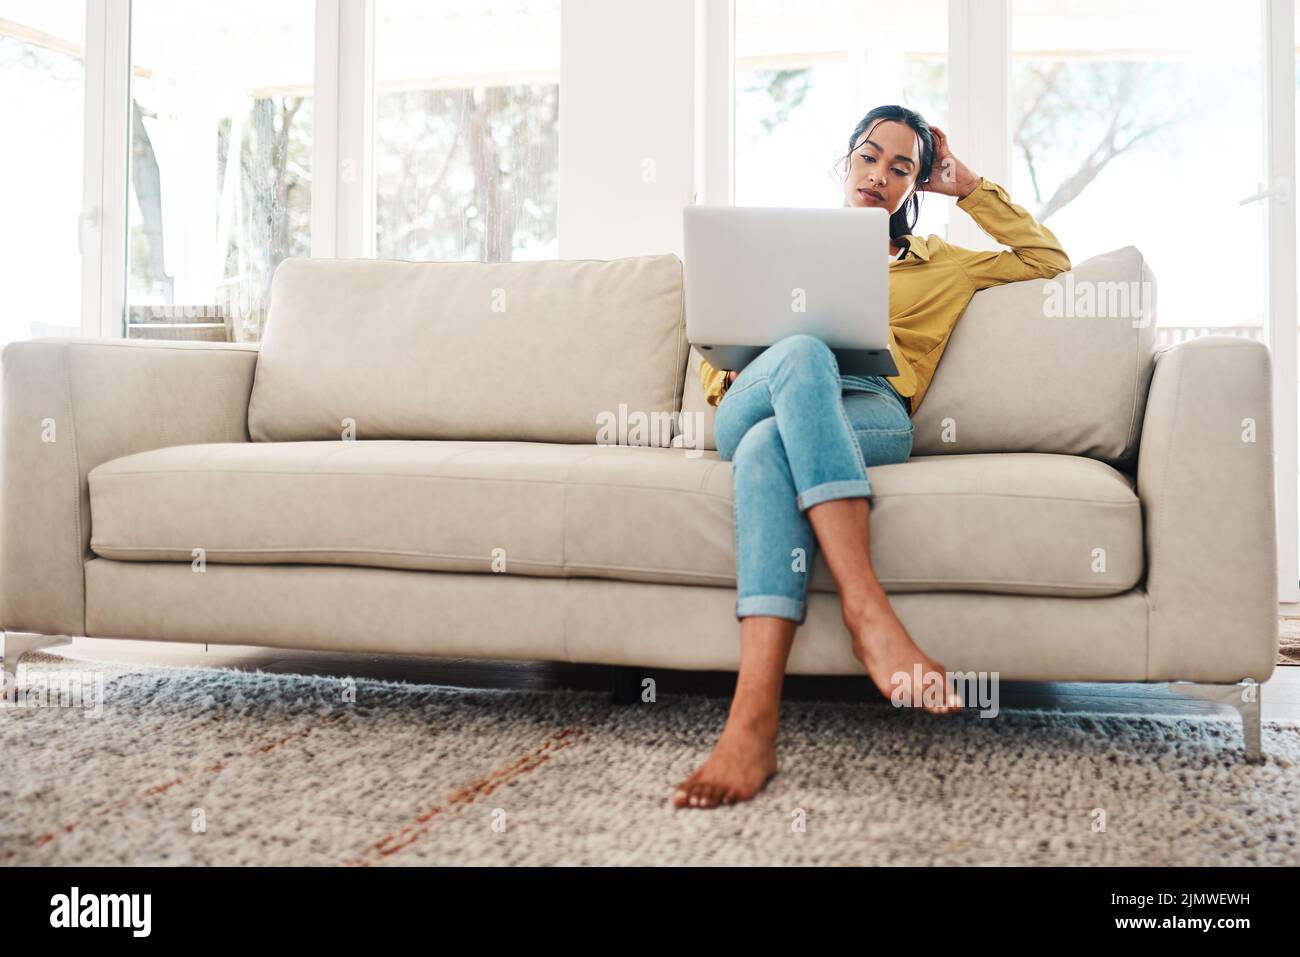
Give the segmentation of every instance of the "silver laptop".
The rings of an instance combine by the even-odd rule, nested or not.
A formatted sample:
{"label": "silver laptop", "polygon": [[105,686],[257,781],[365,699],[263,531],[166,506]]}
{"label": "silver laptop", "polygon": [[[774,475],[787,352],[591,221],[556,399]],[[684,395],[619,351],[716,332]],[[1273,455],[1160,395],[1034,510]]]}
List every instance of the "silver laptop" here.
{"label": "silver laptop", "polygon": [[776,208],[691,205],[684,207],[685,301],[688,340],[714,368],[740,370],[779,339],[802,332],[820,337],[834,352],[842,374],[897,376],[898,370],[888,346],[888,213],[882,208]]}

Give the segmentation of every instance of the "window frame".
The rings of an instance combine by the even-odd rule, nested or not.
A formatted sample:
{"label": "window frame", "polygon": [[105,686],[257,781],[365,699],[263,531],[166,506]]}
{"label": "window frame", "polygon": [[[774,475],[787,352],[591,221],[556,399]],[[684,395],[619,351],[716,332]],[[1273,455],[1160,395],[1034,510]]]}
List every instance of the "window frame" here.
{"label": "window frame", "polygon": [[124,338],[125,332],[126,292],[130,106],[130,0],[86,0],[83,209],[76,225],[81,253],[82,298],[81,331],[87,337]]}

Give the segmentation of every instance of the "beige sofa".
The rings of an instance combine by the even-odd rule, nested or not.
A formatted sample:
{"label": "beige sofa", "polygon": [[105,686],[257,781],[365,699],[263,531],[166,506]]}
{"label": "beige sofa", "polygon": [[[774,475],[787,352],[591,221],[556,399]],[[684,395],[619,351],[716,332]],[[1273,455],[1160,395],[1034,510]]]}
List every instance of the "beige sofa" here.
{"label": "beige sofa", "polygon": [[[738,659],[731,465],[718,457],[684,325],[681,262],[673,255],[610,260],[494,264],[289,260],[276,271],[266,338],[257,345],[53,339],[14,343],[3,350],[3,483],[0,487],[0,618],[9,673],[25,651],[76,635],[374,652],[570,661],[684,669],[734,669]],[[1154,350],[1155,280],[1131,246],[1084,262],[1065,275],[979,291],[955,329],[916,421],[914,455],[907,463],[873,467],[872,559],[916,641],[950,669],[1050,681],[1155,682],[1232,704],[1242,713],[1248,755],[1259,756],[1258,684],[1273,673],[1277,636],[1270,354],[1257,342],[1217,335]],[[792,674],[859,674],[824,558],[812,572],[809,614],[789,661]]]}

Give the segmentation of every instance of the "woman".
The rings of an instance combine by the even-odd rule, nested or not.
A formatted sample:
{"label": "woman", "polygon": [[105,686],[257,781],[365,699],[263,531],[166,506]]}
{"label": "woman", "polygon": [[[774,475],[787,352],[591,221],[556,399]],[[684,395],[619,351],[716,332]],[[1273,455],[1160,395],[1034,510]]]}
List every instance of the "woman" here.
{"label": "woman", "polygon": [[[913,415],[920,405],[953,328],[975,291],[1000,283],[1053,276],[1070,268],[1070,261],[1053,234],[1009,198],[1000,186],[976,174],[954,156],[944,133],[913,110],[886,104],[870,111],[854,129],[843,161],[845,206],[886,209],[890,215],[890,346],[899,371],[897,376],[842,377],[831,349],[813,335],[791,335],[771,346],[737,374],[702,363],[701,377],[709,403],[716,406],[715,437],[721,459],[733,461],[741,657],[735,694],[722,735],[708,761],[676,787],[675,806],[709,807],[752,798],[778,768],[775,748],[782,681],[795,631],[806,617],[807,582],[819,544],[835,581],[854,653],[883,695],[890,696],[897,673],[910,677],[919,662],[925,683],[944,690],[924,705],[933,714],[947,714],[962,707],[941,666],[914,643],[892,609],[872,567],[869,554],[870,487],[866,467],[906,461],[912,452]],[[938,236],[912,236],[922,191],[950,196],[989,234],[1012,251],[976,251],[953,246]]]}

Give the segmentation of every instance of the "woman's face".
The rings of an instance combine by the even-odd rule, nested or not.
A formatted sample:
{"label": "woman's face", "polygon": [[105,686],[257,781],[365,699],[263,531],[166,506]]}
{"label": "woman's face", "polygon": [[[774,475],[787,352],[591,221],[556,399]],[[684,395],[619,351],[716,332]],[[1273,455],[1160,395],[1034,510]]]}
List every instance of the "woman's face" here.
{"label": "woman's face", "polygon": [[847,205],[857,207],[883,207],[891,215],[899,209],[912,193],[919,168],[920,150],[918,138],[909,126],[897,121],[881,120],[861,135],[850,158],[844,182],[844,188]]}

